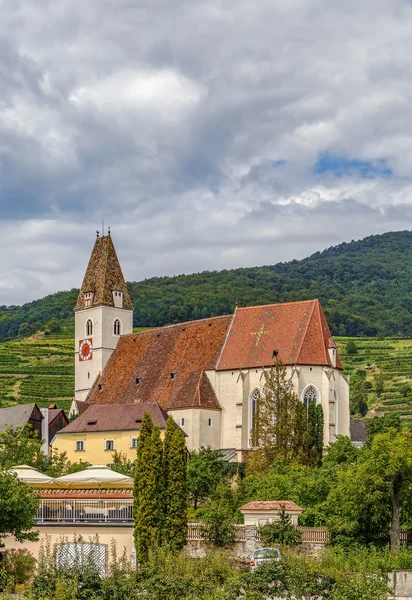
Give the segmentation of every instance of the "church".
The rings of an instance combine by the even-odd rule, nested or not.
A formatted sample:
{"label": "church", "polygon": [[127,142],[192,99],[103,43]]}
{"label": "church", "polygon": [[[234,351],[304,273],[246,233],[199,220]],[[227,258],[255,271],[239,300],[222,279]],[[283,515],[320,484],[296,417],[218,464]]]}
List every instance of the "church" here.
{"label": "church", "polygon": [[349,436],[349,381],[342,371],[343,367],[319,300],[312,300],[239,308],[231,315],[215,317],[133,333],[133,306],[110,234],[97,237],[75,307],[75,398],[71,412],[79,412],[91,405],[147,403],[156,403],[173,418],[186,434],[188,450],[210,445],[240,460],[250,446],[250,435],[257,404],[269,370],[277,358],[284,363],[297,395],[307,406],[311,403],[321,404],[324,412],[324,447],[333,442],[338,434]]}

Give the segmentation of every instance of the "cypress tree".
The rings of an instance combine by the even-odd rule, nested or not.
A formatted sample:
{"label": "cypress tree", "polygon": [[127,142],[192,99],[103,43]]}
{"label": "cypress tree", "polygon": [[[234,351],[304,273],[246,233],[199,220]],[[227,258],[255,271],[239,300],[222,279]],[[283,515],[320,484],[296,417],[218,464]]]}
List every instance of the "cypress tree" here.
{"label": "cypress tree", "polygon": [[186,478],[187,468],[186,445],[184,436],[181,430],[175,424],[172,417],[168,417],[164,443],[163,465],[165,484],[165,516],[163,532],[163,541],[167,544],[174,550],[180,550],[185,546],[187,539],[187,487]]}
{"label": "cypress tree", "polygon": [[323,451],[323,433],[324,419],[322,405],[317,405],[313,402],[310,402],[308,409],[308,427],[309,449],[309,455],[310,461],[314,466],[321,463]]}
{"label": "cypress tree", "polygon": [[137,453],[134,488],[134,513],[135,525],[134,532],[136,551],[136,558],[138,563],[143,563],[147,561],[149,548],[159,545],[162,526],[164,495],[162,460],[162,454],[163,448],[159,428],[154,426],[148,413],[145,413],[140,431]]}

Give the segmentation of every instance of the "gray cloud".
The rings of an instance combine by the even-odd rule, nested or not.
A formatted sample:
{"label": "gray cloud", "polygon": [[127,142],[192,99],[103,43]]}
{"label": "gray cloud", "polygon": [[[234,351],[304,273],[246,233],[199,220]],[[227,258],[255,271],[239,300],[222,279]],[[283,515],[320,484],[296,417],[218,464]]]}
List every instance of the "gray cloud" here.
{"label": "gray cloud", "polygon": [[[411,2],[379,0],[337,2],[322,0],[193,1],[189,0],[89,0],[86,4],[63,0],[0,0],[0,210],[1,230],[0,304],[21,302],[79,284],[101,219],[111,223],[121,260],[128,278],[270,263],[304,256],[334,243],[411,226],[412,118],[409,107],[412,88]],[[326,154],[350,161],[386,165],[392,174],[366,178],[355,167],[343,173],[315,171],[320,156]]]}

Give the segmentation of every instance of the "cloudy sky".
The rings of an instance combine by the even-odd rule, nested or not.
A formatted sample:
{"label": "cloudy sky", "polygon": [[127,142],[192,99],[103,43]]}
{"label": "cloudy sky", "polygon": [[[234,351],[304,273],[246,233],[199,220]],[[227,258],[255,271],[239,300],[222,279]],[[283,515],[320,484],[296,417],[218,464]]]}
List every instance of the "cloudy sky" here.
{"label": "cloudy sky", "polygon": [[100,221],[110,225],[125,275],[131,281],[157,275],[266,264],[302,257],[333,244],[391,230],[412,229],[412,0],[129,0],[0,0],[0,304],[20,303],[80,284]]}

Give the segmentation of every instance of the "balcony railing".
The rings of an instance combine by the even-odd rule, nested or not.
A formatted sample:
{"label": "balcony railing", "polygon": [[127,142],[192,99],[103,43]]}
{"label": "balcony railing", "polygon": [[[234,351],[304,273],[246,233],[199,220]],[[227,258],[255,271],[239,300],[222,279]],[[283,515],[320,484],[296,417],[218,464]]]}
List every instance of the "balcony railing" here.
{"label": "balcony railing", "polygon": [[92,523],[96,524],[115,523],[133,523],[133,500],[120,499],[84,500],[71,499],[69,500],[47,499],[41,499],[36,518],[36,523]]}

